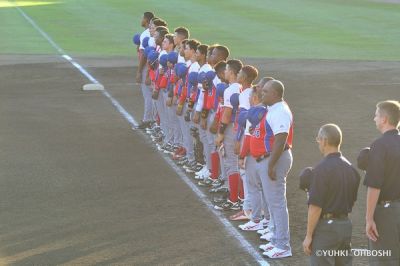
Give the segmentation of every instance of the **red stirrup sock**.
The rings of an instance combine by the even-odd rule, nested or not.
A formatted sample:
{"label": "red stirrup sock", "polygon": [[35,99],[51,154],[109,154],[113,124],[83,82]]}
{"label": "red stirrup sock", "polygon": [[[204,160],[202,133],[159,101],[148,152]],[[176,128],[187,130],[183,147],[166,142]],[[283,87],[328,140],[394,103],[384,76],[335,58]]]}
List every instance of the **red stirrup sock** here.
{"label": "red stirrup sock", "polygon": [[215,152],[211,153],[211,178],[213,179],[217,179],[219,175],[220,164],[218,152]]}
{"label": "red stirrup sock", "polygon": [[239,173],[235,173],[235,174],[230,175],[228,179],[229,183],[229,193],[230,191],[229,200],[232,202],[237,202],[238,198],[238,194],[239,182],[240,177]]}
{"label": "red stirrup sock", "polygon": [[242,199],[244,199],[244,187],[242,178],[239,178],[239,197]]}

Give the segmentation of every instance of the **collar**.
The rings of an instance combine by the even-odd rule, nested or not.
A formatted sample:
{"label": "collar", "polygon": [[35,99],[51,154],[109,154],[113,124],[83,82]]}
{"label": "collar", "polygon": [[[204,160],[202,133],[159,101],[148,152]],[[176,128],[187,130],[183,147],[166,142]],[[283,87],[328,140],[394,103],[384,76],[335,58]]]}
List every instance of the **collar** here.
{"label": "collar", "polygon": [[399,135],[399,129],[394,129],[386,131],[383,135]]}
{"label": "collar", "polygon": [[342,156],[341,152],[335,152],[331,153],[327,155],[326,154],[326,158],[338,158]]}

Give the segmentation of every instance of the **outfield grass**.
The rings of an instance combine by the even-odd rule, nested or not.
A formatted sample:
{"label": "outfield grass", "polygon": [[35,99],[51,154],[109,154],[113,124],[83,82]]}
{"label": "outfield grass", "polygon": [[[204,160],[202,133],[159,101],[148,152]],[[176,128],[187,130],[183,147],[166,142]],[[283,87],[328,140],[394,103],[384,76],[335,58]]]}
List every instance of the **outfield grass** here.
{"label": "outfield grass", "polygon": [[[134,33],[142,30],[139,25],[142,11],[152,10],[159,16],[167,20],[171,29],[182,24],[191,30],[192,36],[206,43],[218,42],[229,46],[233,55],[239,57],[285,58],[342,59],[371,60],[400,60],[400,32],[399,28],[400,14],[400,4],[381,3],[364,0],[307,0],[295,1],[287,0],[275,1],[255,0],[247,2],[240,0],[213,1],[209,0],[184,1],[172,0],[164,1],[156,0],[76,0],[48,1],[16,1],[26,13],[30,16],[68,53],[76,55],[92,55],[96,56],[119,55],[124,56],[134,54],[131,37]],[[15,1],[0,1],[0,53],[7,54],[13,53],[42,54],[54,53],[52,49],[41,37],[21,16],[13,7],[4,7]],[[40,2],[54,2],[46,5],[30,5]]]}

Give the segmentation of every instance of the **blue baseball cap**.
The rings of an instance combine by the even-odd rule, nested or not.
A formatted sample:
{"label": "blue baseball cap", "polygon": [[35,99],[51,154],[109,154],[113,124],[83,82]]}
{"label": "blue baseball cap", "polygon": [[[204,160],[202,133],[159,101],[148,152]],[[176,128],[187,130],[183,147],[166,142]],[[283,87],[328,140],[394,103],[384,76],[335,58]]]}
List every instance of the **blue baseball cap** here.
{"label": "blue baseball cap", "polygon": [[150,46],[147,46],[144,50],[144,55],[146,58],[150,55],[149,54],[151,51],[155,51],[155,48]]}
{"label": "blue baseball cap", "polygon": [[211,70],[212,71],[208,71],[206,74],[206,80],[209,81],[213,81],[216,75],[216,74],[215,72]]}
{"label": "blue baseball cap", "polygon": [[178,78],[182,78],[186,75],[187,67],[185,63],[177,63],[175,66],[175,72],[178,77]]}
{"label": "blue baseball cap", "polygon": [[151,51],[150,51],[147,58],[151,65],[152,64],[153,64],[158,60],[159,54],[157,51],[153,50]]}
{"label": "blue baseball cap", "polygon": [[217,97],[223,97],[225,89],[228,88],[229,85],[223,82],[219,83],[216,87],[216,93]]}
{"label": "blue baseball cap", "polygon": [[168,53],[168,62],[173,63],[171,64],[176,64],[178,59],[178,53],[174,51],[172,51]]}
{"label": "blue baseball cap", "polygon": [[143,48],[145,48],[149,46],[148,44],[149,38],[150,37],[146,37],[142,40],[142,44]]}
{"label": "blue baseball cap", "polygon": [[230,102],[233,108],[236,109],[238,108],[239,104],[239,93],[235,93],[233,94],[232,94],[230,98]]}
{"label": "blue baseball cap", "polygon": [[164,54],[160,57],[159,61],[160,65],[165,68],[167,67],[168,55],[169,54]]}
{"label": "blue baseball cap", "polygon": [[261,120],[267,112],[267,108],[264,106],[254,106],[249,109],[247,118],[251,124],[251,127],[254,128],[259,124]]}
{"label": "blue baseball cap", "polygon": [[133,43],[136,45],[140,45],[140,35],[141,34],[137,33],[133,36]]}
{"label": "blue baseball cap", "polygon": [[199,73],[197,72],[190,72],[188,76],[188,80],[189,84],[193,85],[197,85],[198,81],[198,77]]}
{"label": "blue baseball cap", "polygon": [[206,73],[204,72],[200,72],[198,76],[198,83],[204,83],[202,82],[206,81]]}

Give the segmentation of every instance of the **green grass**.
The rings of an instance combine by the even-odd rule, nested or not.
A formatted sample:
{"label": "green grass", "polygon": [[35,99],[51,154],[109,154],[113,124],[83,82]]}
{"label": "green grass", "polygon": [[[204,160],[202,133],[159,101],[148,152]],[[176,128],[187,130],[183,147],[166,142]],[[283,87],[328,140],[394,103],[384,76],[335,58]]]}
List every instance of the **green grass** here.
{"label": "green grass", "polygon": [[[251,1],[235,0],[223,1],[199,0],[194,1],[162,0],[65,0],[56,4],[20,7],[68,53],[76,55],[92,55],[97,56],[118,55],[127,56],[135,53],[131,40],[133,34],[142,30],[139,24],[143,11],[151,10],[168,22],[170,29],[182,25],[186,26],[191,30],[192,36],[205,43],[221,43],[230,47],[233,57],[285,58],[340,59],[367,60],[400,60],[400,4],[381,3],[364,0],[302,0],[297,1],[285,0],[275,1],[255,0]],[[52,48],[42,38],[21,16],[13,7],[2,7],[0,13],[0,53],[13,53],[44,54],[53,52]]]}

